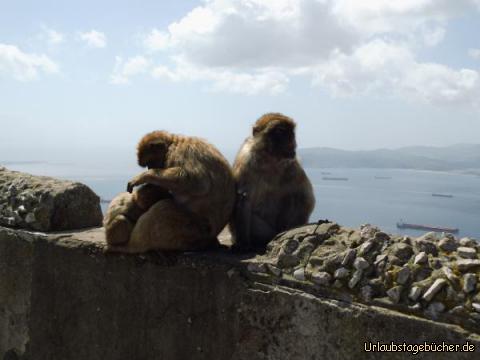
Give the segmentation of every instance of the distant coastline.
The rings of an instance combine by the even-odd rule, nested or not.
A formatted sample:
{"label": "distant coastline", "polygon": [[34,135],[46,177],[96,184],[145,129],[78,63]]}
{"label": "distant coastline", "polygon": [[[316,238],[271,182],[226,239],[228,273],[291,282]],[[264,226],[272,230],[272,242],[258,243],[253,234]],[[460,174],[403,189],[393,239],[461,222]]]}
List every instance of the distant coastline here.
{"label": "distant coastline", "polygon": [[480,176],[480,145],[472,144],[465,144],[445,147],[429,147],[423,146],[407,147],[396,149],[382,149],[362,151],[358,151],[342,150],[324,147],[299,149],[299,156],[304,166],[310,168],[344,168],[399,169],[454,172]]}

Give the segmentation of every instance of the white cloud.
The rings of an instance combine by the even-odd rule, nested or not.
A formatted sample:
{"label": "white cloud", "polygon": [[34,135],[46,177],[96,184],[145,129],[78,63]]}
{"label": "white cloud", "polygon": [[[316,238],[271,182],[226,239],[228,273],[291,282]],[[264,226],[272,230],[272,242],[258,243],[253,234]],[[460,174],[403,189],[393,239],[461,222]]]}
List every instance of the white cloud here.
{"label": "white cloud", "polygon": [[17,47],[13,45],[3,44],[0,43],[0,74],[6,76],[11,76],[15,79],[21,81],[27,81],[36,79],[40,73],[55,73],[59,71],[58,65],[47,56],[43,54],[39,55],[38,54],[26,53],[22,51]]}
{"label": "white cloud", "polygon": [[64,42],[65,40],[65,35],[53,29],[43,26],[42,29],[44,33],[45,38],[50,45],[58,45]]}
{"label": "white cloud", "polygon": [[236,72],[224,69],[213,69],[206,67],[201,67],[195,66],[177,57],[174,68],[170,68],[166,66],[162,65],[155,67],[152,72],[153,77],[159,79],[164,79],[175,82],[184,81],[207,81],[211,83],[210,90],[216,92],[225,92],[246,94],[249,95],[255,95],[261,93],[265,93],[274,95],[285,91],[288,85],[289,78],[280,71],[273,69],[259,71],[245,72]]}
{"label": "white cloud", "polygon": [[468,69],[455,70],[444,65],[432,63],[421,63],[416,60],[414,55],[406,45],[390,43],[380,40],[375,40],[356,49],[352,55],[337,53],[327,62],[319,66],[314,73],[314,85],[327,87],[336,96],[383,94],[387,93],[418,101],[440,105],[454,105],[474,107],[480,109],[480,72]]}
{"label": "white cloud", "polygon": [[151,72],[155,78],[172,81],[207,81],[213,90],[253,94],[262,93],[277,94],[286,90],[291,78],[297,76],[311,76],[315,85],[326,87],[336,96],[373,93],[388,94],[411,98],[411,94],[429,103],[450,104],[479,105],[470,95],[478,93],[477,72],[469,69],[458,70],[439,64],[418,62],[415,52],[424,47],[434,47],[444,40],[449,19],[479,8],[480,0],[361,0],[204,0],[202,4],[164,29],[153,28],[142,40],[147,50],[160,52],[169,57],[173,65],[159,65]]}
{"label": "white cloud", "polygon": [[79,33],[79,38],[87,44],[88,46],[96,48],[102,48],[106,47],[107,41],[106,35],[103,33],[95,30],[91,30],[91,31]]}
{"label": "white cloud", "polygon": [[446,32],[445,28],[440,26],[439,26],[432,28],[428,28],[423,31],[424,44],[430,47],[433,47],[441,43],[443,40],[445,36]]}
{"label": "white cloud", "polygon": [[477,60],[480,60],[480,49],[478,48],[472,48],[468,50],[468,52],[469,56]]}
{"label": "white cloud", "polygon": [[167,48],[170,40],[170,37],[168,33],[159,31],[160,30],[154,29],[144,38],[143,43],[146,49],[150,51],[154,51],[163,50]]}
{"label": "white cloud", "polygon": [[459,15],[467,11],[475,10],[478,0],[404,0],[400,1],[384,0],[335,0],[334,13],[342,19],[354,26],[357,30],[371,34],[387,33],[391,32],[400,33],[410,33],[416,28],[434,22],[443,22],[448,19]]}
{"label": "white cloud", "polygon": [[132,57],[124,61],[121,57],[117,56],[115,60],[115,64],[113,72],[110,79],[111,83],[116,84],[129,84],[131,77],[147,72],[151,64],[150,60],[149,60],[142,56],[138,56]]}

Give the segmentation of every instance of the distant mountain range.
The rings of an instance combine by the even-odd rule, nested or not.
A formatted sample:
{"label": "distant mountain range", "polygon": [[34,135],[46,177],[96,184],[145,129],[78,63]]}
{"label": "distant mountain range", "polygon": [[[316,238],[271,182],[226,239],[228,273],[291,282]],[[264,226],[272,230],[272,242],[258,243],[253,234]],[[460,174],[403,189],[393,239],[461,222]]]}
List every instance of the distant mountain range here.
{"label": "distant mountain range", "polygon": [[474,170],[473,173],[478,173],[476,170],[480,169],[480,144],[461,144],[444,147],[412,146],[395,149],[381,149],[365,151],[349,151],[323,147],[299,149],[299,155],[304,167],[317,168],[392,168],[445,171],[458,170]]}

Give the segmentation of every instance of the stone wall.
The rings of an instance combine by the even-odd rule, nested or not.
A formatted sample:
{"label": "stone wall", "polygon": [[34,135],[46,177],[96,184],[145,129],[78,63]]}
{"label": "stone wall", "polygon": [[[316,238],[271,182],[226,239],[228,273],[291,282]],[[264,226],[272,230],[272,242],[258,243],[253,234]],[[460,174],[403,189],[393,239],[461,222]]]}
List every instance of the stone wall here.
{"label": "stone wall", "polygon": [[430,342],[456,344],[468,342],[476,347],[477,353],[423,353],[418,359],[474,359],[479,357],[480,337],[475,331],[375,305],[367,305],[356,301],[333,299],[328,292],[314,294],[298,285],[272,281],[272,277],[254,271],[259,261],[252,255],[234,255],[226,251],[174,254],[151,253],[133,256],[103,253],[104,241],[102,228],[70,233],[42,234],[0,227],[0,358],[11,360],[15,359],[54,360],[79,359],[206,359],[210,360],[241,359],[330,359],[334,360],[363,359],[412,359],[411,353],[376,353],[364,351],[365,342],[395,343],[417,343]]}

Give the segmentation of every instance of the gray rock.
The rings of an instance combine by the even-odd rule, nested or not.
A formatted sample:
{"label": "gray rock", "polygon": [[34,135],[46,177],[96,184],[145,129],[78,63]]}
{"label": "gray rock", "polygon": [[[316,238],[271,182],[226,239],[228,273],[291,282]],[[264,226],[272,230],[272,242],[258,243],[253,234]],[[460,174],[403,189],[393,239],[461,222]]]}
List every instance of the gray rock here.
{"label": "gray rock", "polygon": [[328,272],[316,272],[318,273],[313,273],[311,277],[313,282],[320,285],[325,286],[329,285],[331,281],[332,277],[331,276]]}
{"label": "gray rock", "polygon": [[372,250],[374,246],[374,242],[372,240],[368,240],[359,247],[358,255],[361,256],[362,256],[369,253]]}
{"label": "gray rock", "polygon": [[391,300],[394,304],[399,303],[402,290],[402,286],[395,286],[387,291],[387,295]]}
{"label": "gray rock", "polygon": [[380,231],[377,227],[373,226],[370,224],[364,224],[360,226],[360,236],[363,238],[370,238],[374,237],[376,232]]}
{"label": "gray rock", "polygon": [[394,243],[391,247],[391,254],[395,256],[404,262],[407,262],[411,257],[414,253],[414,252],[411,246],[405,243]]}
{"label": "gray rock", "polygon": [[418,286],[413,286],[415,287],[412,287],[409,293],[408,297],[413,301],[417,301],[422,294],[423,290],[422,288]]}
{"label": "gray rock", "polygon": [[458,268],[459,271],[464,272],[468,271],[472,269],[480,267],[480,260],[478,259],[466,259],[464,260],[458,260],[456,264]]}
{"label": "gray rock", "polygon": [[28,213],[25,218],[26,223],[31,225],[33,223],[36,221],[35,215],[32,213]]}
{"label": "gray rock", "polygon": [[431,241],[435,242],[438,241],[438,233],[434,232],[430,232],[426,233],[417,239],[420,240],[424,240]]}
{"label": "gray rock", "polygon": [[430,304],[429,304],[425,312],[427,316],[431,317],[435,319],[438,317],[438,314],[444,312],[446,308],[444,304],[440,302],[434,302]]}
{"label": "gray rock", "polygon": [[449,237],[444,237],[446,238],[441,239],[438,245],[439,248],[444,251],[449,252],[451,252],[456,251],[459,245],[457,241],[456,240]]}
{"label": "gray rock", "polygon": [[282,251],[279,253],[278,258],[276,264],[281,269],[294,267],[298,265],[300,263],[300,259],[292,254],[288,254],[283,251],[283,248]]}
{"label": "gray rock", "polygon": [[[35,176],[23,173],[1,169],[0,174],[0,183],[5,190],[0,191],[0,225],[14,226],[26,229],[46,232],[53,231],[63,231],[91,227],[100,226],[103,218],[101,211],[99,197],[89,188],[81,183],[62,180],[49,177]],[[14,224],[6,219],[13,216],[14,209],[17,218]]]}
{"label": "gray rock", "polygon": [[341,263],[342,266],[345,267],[350,266],[350,265],[355,258],[356,254],[356,250],[354,249],[348,249]]}
{"label": "gray rock", "polygon": [[450,280],[452,283],[457,284],[459,280],[459,279],[453,272],[450,268],[446,267],[444,267],[443,266],[442,271],[449,281]]}
{"label": "gray rock", "polygon": [[350,289],[352,289],[359,283],[362,278],[362,270],[356,270],[353,275],[351,279],[350,280],[348,285]]}
{"label": "gray rock", "polygon": [[459,243],[461,246],[472,247],[476,245],[477,245],[476,241],[467,237],[465,237],[461,239],[460,238]]}
{"label": "gray rock", "polygon": [[472,309],[477,312],[480,313],[480,303],[472,303],[471,306],[472,304]]}
{"label": "gray rock", "polygon": [[463,280],[463,291],[466,293],[470,293],[476,290],[477,278],[475,275],[476,274],[468,273],[464,275]]}
{"label": "gray rock", "polygon": [[373,290],[371,286],[367,285],[366,285],[361,288],[360,293],[363,300],[367,302],[371,301],[373,297]]}
{"label": "gray rock", "polygon": [[343,279],[348,277],[350,272],[349,271],[348,269],[342,267],[338,269],[337,269],[334,274],[334,278],[337,279]]}
{"label": "gray rock", "polygon": [[304,268],[299,268],[294,271],[293,276],[296,280],[303,281],[305,280],[305,272]]}
{"label": "gray rock", "polygon": [[414,260],[414,264],[424,264],[428,262],[428,256],[425,251],[424,253],[423,251],[416,255]]}
{"label": "gray rock", "polygon": [[462,257],[462,258],[473,259],[477,257],[477,253],[475,249],[470,247],[459,247],[457,250],[458,255]]}
{"label": "gray rock", "polygon": [[388,256],[385,254],[379,254],[378,256],[377,254],[374,264],[376,265],[386,260]]}
{"label": "gray rock", "polygon": [[436,295],[447,283],[445,279],[437,279],[424,294],[422,298],[429,303]]}
{"label": "gray rock", "polygon": [[408,266],[404,266],[397,274],[397,276],[396,280],[398,284],[404,285],[408,280],[411,272],[409,267]]}
{"label": "gray rock", "polygon": [[292,254],[299,246],[299,241],[294,238],[295,239],[291,239],[287,240],[283,246],[283,250],[285,254]]}
{"label": "gray rock", "polygon": [[23,215],[27,213],[27,210],[24,205],[20,205],[17,210],[18,212],[18,214]]}
{"label": "gray rock", "polygon": [[369,263],[362,257],[357,257],[355,260],[353,265],[355,269],[360,270],[364,270],[368,268],[369,267]]}
{"label": "gray rock", "polygon": [[414,245],[419,252],[424,252],[428,254],[433,254],[431,255],[437,256],[438,254],[438,250],[436,245],[434,242],[421,238],[417,239],[414,243]]}

